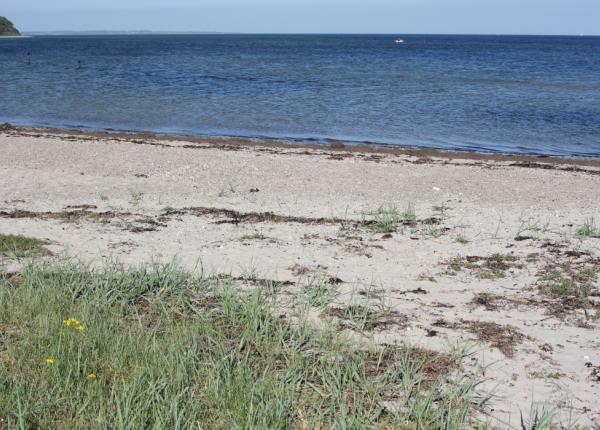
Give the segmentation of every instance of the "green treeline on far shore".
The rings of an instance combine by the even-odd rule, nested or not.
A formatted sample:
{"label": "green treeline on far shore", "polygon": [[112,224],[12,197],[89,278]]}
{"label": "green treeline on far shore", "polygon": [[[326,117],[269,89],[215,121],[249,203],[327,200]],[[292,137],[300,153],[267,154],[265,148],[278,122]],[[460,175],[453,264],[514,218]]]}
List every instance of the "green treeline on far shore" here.
{"label": "green treeline on far shore", "polygon": [[11,21],[6,18],[2,16],[0,16],[0,36],[16,36],[20,35],[20,32],[16,29]]}

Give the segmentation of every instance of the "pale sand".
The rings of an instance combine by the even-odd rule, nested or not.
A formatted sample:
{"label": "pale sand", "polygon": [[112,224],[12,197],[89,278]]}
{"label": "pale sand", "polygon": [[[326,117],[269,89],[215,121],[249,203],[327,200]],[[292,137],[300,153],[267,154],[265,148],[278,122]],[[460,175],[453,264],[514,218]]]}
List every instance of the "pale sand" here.
{"label": "pale sand", "polygon": [[[380,343],[406,342],[441,351],[471,343],[474,352],[465,369],[470,372],[485,364],[485,388],[496,393],[487,412],[495,419],[518,426],[520,410],[527,416],[533,403],[545,403],[559,410],[565,423],[570,417],[584,424],[600,421],[600,382],[592,379],[593,366],[600,366],[600,323],[594,319],[600,300],[596,294],[587,308],[552,315],[546,308],[555,302],[539,292],[543,270],[566,264],[575,269],[587,266],[600,267],[600,239],[579,239],[576,229],[593,216],[600,227],[600,169],[592,163],[572,169],[562,161],[554,169],[511,167],[511,159],[500,161],[434,157],[428,160],[405,154],[377,154],[274,146],[219,144],[136,137],[71,136],[55,131],[11,130],[0,131],[0,233],[14,233],[50,240],[52,252],[97,263],[109,257],[128,263],[173,260],[193,268],[200,262],[205,271],[246,277],[251,272],[265,278],[301,282],[308,277],[290,269],[296,265],[341,279],[339,303],[352,301],[352,293],[371,287],[382,290],[383,301],[408,318],[407,322],[365,334]],[[408,226],[386,239],[351,221],[363,219],[362,212],[393,204],[402,209],[412,204],[420,222],[415,228]],[[525,334],[512,359],[490,345],[495,341],[479,342],[466,325],[477,320],[511,325]],[[485,269],[464,268],[452,275],[447,262],[458,256],[490,257],[494,252],[516,256],[501,279],[480,279]],[[345,222],[262,222],[259,216],[244,218],[243,214],[268,211],[285,216],[339,218]],[[511,302],[485,306],[469,304],[476,294],[485,292],[509,298]],[[238,223],[231,223],[233,214],[190,209],[159,217],[165,208],[225,208],[237,211]],[[441,225],[427,225],[423,219],[440,216],[433,206],[448,207]],[[71,219],[63,219],[66,206],[92,205]],[[259,232],[268,238],[261,240],[240,240],[243,235]],[[3,262],[10,270],[17,269],[22,262],[12,260]],[[91,212],[112,212],[97,220]],[[460,236],[470,241],[465,245],[456,241]],[[530,239],[514,240],[519,233]]]}

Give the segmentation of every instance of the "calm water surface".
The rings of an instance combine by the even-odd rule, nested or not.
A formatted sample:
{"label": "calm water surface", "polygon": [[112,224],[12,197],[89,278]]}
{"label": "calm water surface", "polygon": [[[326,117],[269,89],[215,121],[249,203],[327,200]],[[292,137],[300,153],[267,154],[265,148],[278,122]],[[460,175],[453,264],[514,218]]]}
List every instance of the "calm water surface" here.
{"label": "calm water surface", "polygon": [[[144,35],[140,36],[59,36],[0,40],[0,121],[23,125],[57,126],[87,129],[142,130],[170,133],[297,139],[303,141],[342,139],[346,141],[496,152],[600,156],[600,38],[584,37],[453,36],[402,36],[405,44],[394,44],[395,36],[369,36]],[[26,53],[31,52],[32,65],[25,64]],[[75,68],[79,59],[83,67]]]}

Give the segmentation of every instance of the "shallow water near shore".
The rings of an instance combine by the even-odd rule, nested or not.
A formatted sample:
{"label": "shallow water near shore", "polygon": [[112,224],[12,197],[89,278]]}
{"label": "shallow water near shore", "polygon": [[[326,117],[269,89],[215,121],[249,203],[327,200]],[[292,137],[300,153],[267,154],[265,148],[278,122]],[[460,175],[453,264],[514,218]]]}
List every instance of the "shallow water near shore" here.
{"label": "shallow water near shore", "polygon": [[[104,36],[51,36],[1,40],[0,51],[0,121],[21,125],[160,132],[176,134],[273,138],[323,142],[328,139],[456,150],[571,156],[600,156],[600,37],[477,36],[402,36],[404,44],[393,43],[398,35],[310,35],[148,35]],[[26,65],[28,51],[32,61]]]}

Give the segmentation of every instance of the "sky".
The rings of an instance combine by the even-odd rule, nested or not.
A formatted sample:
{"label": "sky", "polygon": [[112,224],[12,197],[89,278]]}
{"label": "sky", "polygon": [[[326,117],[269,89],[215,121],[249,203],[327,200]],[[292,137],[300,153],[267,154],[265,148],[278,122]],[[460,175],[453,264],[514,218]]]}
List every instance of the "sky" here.
{"label": "sky", "polygon": [[443,34],[549,34],[600,35],[600,0],[204,0],[0,0],[0,15],[6,16],[22,31],[79,31],[102,30],[124,31],[128,30],[269,33],[379,33],[408,34],[412,33]]}

